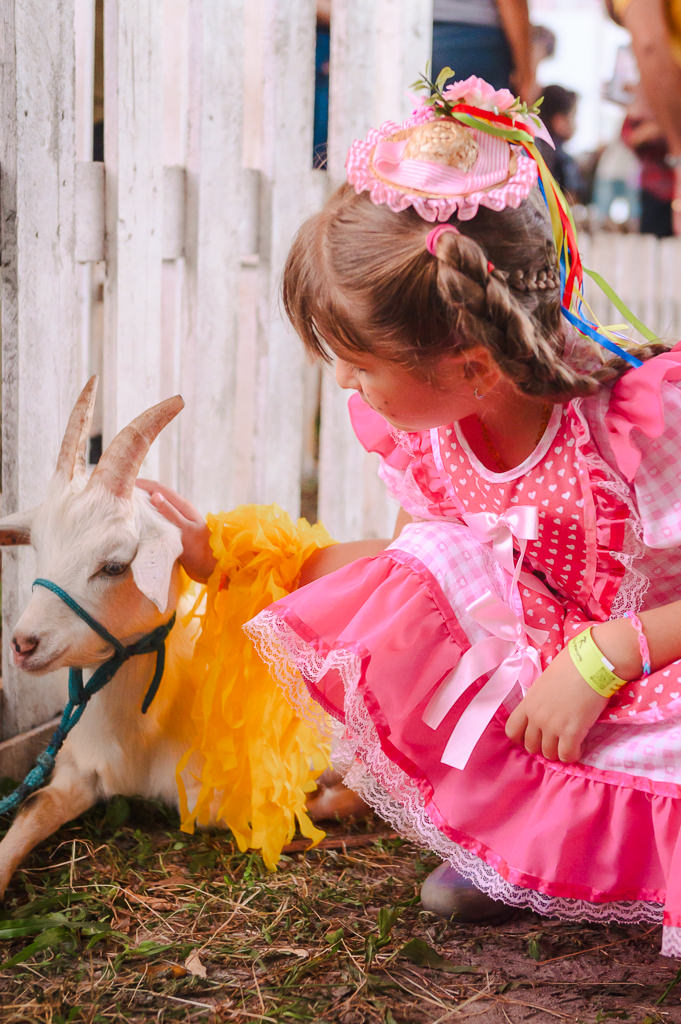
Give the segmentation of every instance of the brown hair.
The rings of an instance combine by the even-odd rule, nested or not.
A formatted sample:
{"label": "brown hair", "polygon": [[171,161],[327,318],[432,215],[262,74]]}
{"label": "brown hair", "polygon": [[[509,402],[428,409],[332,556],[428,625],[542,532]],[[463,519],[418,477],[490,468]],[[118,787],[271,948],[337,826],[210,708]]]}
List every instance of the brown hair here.
{"label": "brown hair", "polygon": [[[494,211],[481,207],[472,221],[454,221],[460,233],[446,232],[438,240],[436,258],[427,251],[425,241],[431,227],[410,208],[398,214],[344,185],[330,198],[323,210],[304,223],[291,248],[284,272],[283,303],[292,324],[311,353],[328,360],[335,347],[371,354],[401,364],[430,378],[439,357],[447,353],[461,353],[479,344],[487,348],[502,372],[527,394],[566,397],[594,392],[604,380],[617,378],[630,366],[618,357],[591,371],[572,367],[563,358],[565,335],[560,309],[560,284],[550,222],[543,199],[536,187],[519,208]],[[660,349],[656,345],[639,353],[643,359]]]}

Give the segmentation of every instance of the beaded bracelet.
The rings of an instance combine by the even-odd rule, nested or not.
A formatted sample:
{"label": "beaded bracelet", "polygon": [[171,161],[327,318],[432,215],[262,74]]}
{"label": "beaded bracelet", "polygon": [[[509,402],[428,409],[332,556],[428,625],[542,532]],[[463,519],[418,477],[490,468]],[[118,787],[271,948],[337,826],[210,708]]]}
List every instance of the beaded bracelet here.
{"label": "beaded bracelet", "polygon": [[591,634],[591,626],[584,631],[571,639],[568,644],[568,652],[578,672],[591,688],[602,697],[609,698],[628,682],[622,679],[613,672],[614,667],[598,648]]}
{"label": "beaded bracelet", "polygon": [[641,621],[633,610],[627,610],[624,614],[630,621],[637,633],[639,649],[642,662],[642,677],[650,675],[651,669],[650,654],[647,639],[645,635]]}

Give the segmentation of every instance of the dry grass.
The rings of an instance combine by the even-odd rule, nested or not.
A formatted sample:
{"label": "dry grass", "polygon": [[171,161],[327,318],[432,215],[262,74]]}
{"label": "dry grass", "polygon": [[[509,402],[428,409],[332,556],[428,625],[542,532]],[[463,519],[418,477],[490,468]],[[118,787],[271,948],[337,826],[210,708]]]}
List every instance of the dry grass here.
{"label": "dry grass", "polygon": [[472,927],[440,920],[418,908],[419,882],[436,862],[374,821],[332,829],[323,849],[305,853],[295,843],[276,873],[265,872],[257,856],[237,852],[226,834],[182,835],[173,816],[154,805],[120,799],[95,809],[42,846],[17,875],[0,916],[0,1020],[5,1024],[63,1024],[67,1022],[313,1022],[317,1024],[443,1024],[447,1021],[538,1022],[630,1020],[636,1024],[681,1021],[680,974],[677,963],[658,956],[659,929],[562,924],[526,914],[497,927]]}

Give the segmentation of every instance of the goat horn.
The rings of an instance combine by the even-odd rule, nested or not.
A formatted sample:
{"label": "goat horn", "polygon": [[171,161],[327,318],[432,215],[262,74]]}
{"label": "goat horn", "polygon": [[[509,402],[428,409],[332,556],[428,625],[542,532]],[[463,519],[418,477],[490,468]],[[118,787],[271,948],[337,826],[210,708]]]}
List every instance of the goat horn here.
{"label": "goat horn", "polygon": [[35,511],[35,508],[23,513],[17,513],[11,514],[0,519],[0,546],[11,546],[27,544],[31,543],[31,527]]}
{"label": "goat horn", "polygon": [[161,431],[184,407],[184,402],[181,396],[177,395],[161,402],[142,413],[115,436],[101,457],[90,478],[88,487],[95,481],[103,485],[115,496],[127,498],[131,496],[137,475],[143,461],[151,445]]}
{"label": "goat horn", "polygon": [[87,443],[92,420],[97,388],[97,376],[93,375],[89,380],[81,392],[75,404],[68,421],[61,445],[57,461],[56,472],[65,476],[69,481],[77,474],[84,474],[86,470],[86,455]]}

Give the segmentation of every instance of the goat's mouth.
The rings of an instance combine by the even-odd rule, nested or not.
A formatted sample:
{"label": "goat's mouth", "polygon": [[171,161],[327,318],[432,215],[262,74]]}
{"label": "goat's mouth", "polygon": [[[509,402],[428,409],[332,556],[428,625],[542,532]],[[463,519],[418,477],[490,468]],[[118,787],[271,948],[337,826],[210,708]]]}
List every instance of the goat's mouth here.
{"label": "goat's mouth", "polygon": [[42,651],[25,653],[21,652],[13,651],[14,664],[19,668],[24,671],[35,674],[42,674],[54,669],[63,667],[66,649],[48,652]]}
{"label": "goat's mouth", "polygon": [[14,651],[14,662],[17,667],[26,672],[37,675],[61,669],[72,668],[93,669],[105,662],[112,656],[112,649],[90,652],[87,659],[70,652],[68,647],[64,647],[58,650],[48,652],[40,651],[25,654]]}

